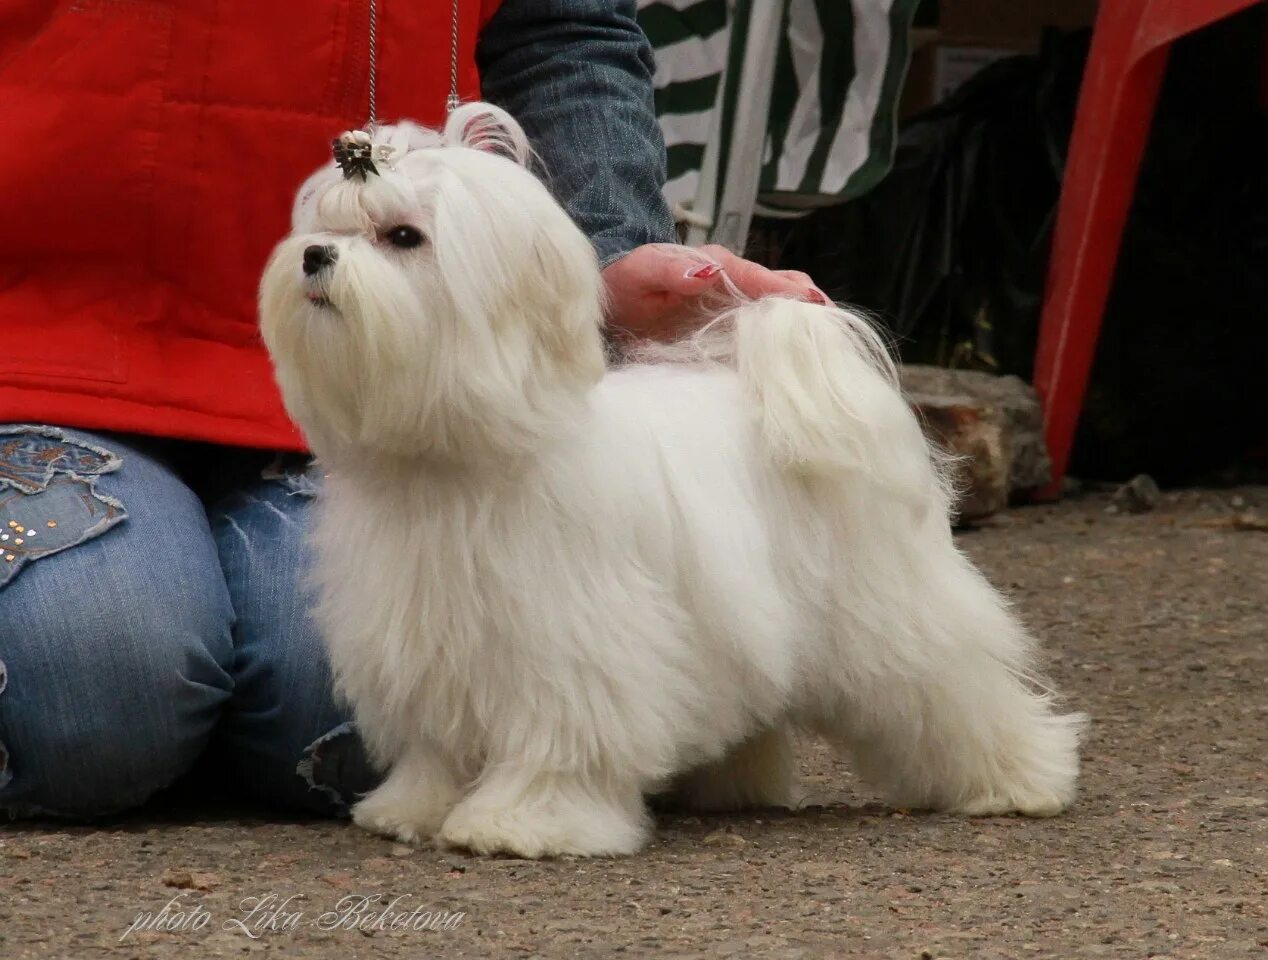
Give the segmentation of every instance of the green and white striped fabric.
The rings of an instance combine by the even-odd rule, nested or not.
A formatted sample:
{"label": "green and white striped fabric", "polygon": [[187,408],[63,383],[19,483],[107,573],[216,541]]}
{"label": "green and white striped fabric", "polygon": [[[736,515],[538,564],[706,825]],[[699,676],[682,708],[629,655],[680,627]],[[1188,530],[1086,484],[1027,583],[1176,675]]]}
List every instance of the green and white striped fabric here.
{"label": "green and white striped fabric", "polygon": [[840,202],[868,191],[889,169],[895,141],[896,109],[908,61],[908,33],[918,0],[639,0],[639,20],[656,50],[655,104],[665,136],[669,160],[668,199],[689,223],[697,224],[696,234],[740,249],[755,204],[764,212],[791,214],[824,204]]}

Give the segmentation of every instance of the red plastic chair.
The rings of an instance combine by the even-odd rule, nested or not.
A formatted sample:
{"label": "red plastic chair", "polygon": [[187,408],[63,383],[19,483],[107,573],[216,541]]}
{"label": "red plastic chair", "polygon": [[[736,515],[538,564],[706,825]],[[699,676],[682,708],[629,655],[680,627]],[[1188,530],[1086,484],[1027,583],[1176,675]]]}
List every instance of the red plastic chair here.
{"label": "red plastic chair", "polygon": [[1058,497],[1068,464],[1125,223],[1171,45],[1181,37],[1256,4],[1260,0],[1101,0],[1080,92],[1060,200],[1035,359],[1035,385],[1043,405],[1046,439],[1053,466],[1053,483],[1038,493],[1040,500]]}

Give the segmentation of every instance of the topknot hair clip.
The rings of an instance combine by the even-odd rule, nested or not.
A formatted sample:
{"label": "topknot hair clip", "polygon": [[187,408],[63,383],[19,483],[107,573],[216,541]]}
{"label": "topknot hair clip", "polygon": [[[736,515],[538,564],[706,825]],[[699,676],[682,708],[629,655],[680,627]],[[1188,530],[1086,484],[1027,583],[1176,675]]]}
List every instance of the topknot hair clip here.
{"label": "topknot hair clip", "polygon": [[342,171],[346,179],[358,179],[365,181],[370,174],[380,174],[375,162],[386,164],[390,170],[396,150],[388,144],[373,144],[370,133],[364,130],[352,130],[342,134],[332,142],[333,152],[335,161]]}

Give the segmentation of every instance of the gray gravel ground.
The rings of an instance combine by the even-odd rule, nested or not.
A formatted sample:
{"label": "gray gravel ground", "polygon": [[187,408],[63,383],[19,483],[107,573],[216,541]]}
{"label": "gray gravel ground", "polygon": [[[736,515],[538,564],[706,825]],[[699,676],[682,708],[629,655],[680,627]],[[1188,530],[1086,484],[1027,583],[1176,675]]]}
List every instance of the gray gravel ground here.
{"label": "gray gravel ground", "polygon": [[[1092,714],[1081,800],[1067,815],[1052,820],[966,819],[884,809],[820,748],[806,744],[803,769],[819,807],[722,818],[666,817],[653,846],[635,858],[605,862],[493,860],[401,847],[335,822],[282,822],[184,801],[95,827],[42,823],[0,827],[0,958],[235,956],[264,953],[296,958],[610,956],[778,958],[1245,957],[1268,954],[1268,695],[1268,532],[1254,529],[1268,514],[1268,487],[1167,494],[1156,511],[1143,515],[1112,514],[1108,495],[1088,495],[1057,506],[1019,509],[961,537],[961,542],[1010,593],[1045,642],[1053,674],[1074,706]],[[426,927],[425,911],[462,913],[451,929],[326,930],[342,897],[397,897],[396,913]],[[156,914],[174,896],[193,929],[126,931],[141,912]],[[381,902],[337,917],[379,917]],[[254,913],[247,899],[276,897]]]}

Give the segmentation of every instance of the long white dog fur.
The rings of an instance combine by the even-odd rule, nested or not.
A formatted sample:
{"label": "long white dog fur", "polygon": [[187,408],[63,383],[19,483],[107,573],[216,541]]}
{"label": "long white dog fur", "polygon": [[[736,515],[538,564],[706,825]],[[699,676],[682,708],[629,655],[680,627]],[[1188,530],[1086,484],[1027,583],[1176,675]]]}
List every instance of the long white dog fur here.
{"label": "long white dog fur", "polygon": [[[529,169],[529,149],[519,126],[496,106],[464,104],[438,133],[405,123],[376,130],[377,174],[345,179],[331,163],[300,189],[291,236],[278,246],[261,284],[262,330],[288,407],[327,473],[313,536],[320,622],[337,682],[386,781],[353,808],[355,822],[384,836],[528,856],[631,854],[649,839],[645,795],[670,789],[692,807],[713,810],[791,803],[794,788],[791,731],[812,730],[845,752],[859,775],[900,806],[979,814],[1055,815],[1074,799],[1081,715],[1056,713],[1051,692],[1035,677],[1032,637],[951,540],[948,485],[898,385],[884,345],[866,321],[846,310],[775,298],[738,305],[699,336],[641,364],[605,367],[600,273],[591,245]],[[315,273],[301,264],[314,245],[330,255]]]}

